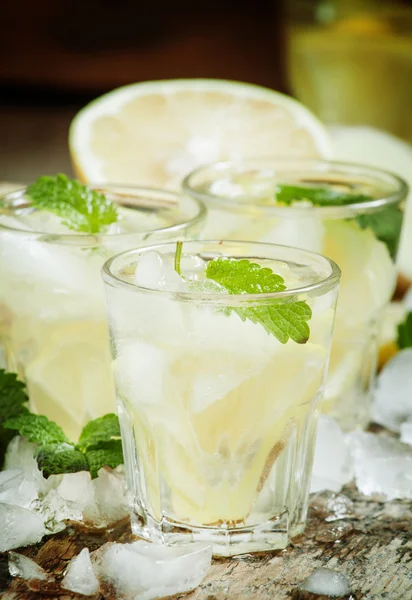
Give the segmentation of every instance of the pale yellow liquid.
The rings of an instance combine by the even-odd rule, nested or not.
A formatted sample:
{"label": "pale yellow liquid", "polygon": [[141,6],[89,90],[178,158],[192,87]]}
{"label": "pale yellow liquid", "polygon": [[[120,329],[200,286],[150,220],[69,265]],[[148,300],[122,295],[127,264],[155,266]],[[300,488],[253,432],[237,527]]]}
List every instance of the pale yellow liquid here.
{"label": "pale yellow liquid", "polygon": [[290,83],[294,95],[318,115],[324,122],[367,125],[386,130],[400,137],[412,141],[412,118],[410,109],[412,101],[412,6],[401,9],[382,8],[381,3],[376,3],[375,10],[371,7],[363,11],[353,9],[336,20],[322,24],[290,24],[288,28],[288,61]]}

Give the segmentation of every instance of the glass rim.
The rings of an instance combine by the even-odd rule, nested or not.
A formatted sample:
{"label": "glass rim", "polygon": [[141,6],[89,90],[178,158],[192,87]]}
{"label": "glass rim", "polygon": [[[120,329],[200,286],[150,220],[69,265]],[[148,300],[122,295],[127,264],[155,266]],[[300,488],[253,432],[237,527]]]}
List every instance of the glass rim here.
{"label": "glass rim", "polygon": [[[101,183],[86,184],[92,189],[104,190],[108,192],[113,188],[117,189],[132,190],[141,196],[154,194],[172,199],[187,198],[197,207],[197,213],[189,219],[168,226],[140,231],[132,231],[116,233],[83,233],[72,231],[55,233],[48,231],[42,231],[10,227],[0,222],[0,231],[2,230],[32,237],[44,236],[51,237],[56,241],[60,239],[74,242],[78,242],[86,244],[91,241],[96,244],[96,239],[102,240],[117,239],[124,239],[138,237],[155,234],[160,234],[179,233],[191,228],[202,222],[206,218],[207,209],[202,201],[191,196],[188,196],[179,191],[164,189],[152,186],[142,186],[130,184],[119,184],[111,182]],[[12,191],[0,196],[0,200],[23,197],[27,187],[28,186]],[[178,201],[174,207],[179,207]],[[170,204],[170,208],[173,209],[173,204]],[[0,217],[1,215],[1,203],[0,205]]]}
{"label": "glass rim", "polygon": [[[110,257],[103,265],[101,271],[104,283],[117,288],[122,288],[132,292],[141,292],[174,300],[204,304],[243,305],[252,301],[259,304],[271,300],[289,298],[304,294],[309,294],[324,289],[328,291],[340,283],[341,273],[339,266],[332,260],[327,257],[315,252],[291,246],[261,242],[257,242],[230,240],[212,240],[190,240],[183,243],[183,256],[185,246],[197,246],[202,247],[212,244],[221,246],[225,244],[238,246],[276,249],[281,252],[304,255],[311,259],[322,260],[330,269],[330,273],[324,277],[319,276],[319,281],[277,292],[253,294],[241,294],[193,292],[162,290],[144,287],[133,282],[129,282],[119,277],[112,270],[113,264],[127,256],[137,256],[152,251],[161,250],[162,248],[175,246],[176,242],[162,242],[127,250]],[[286,262],[286,259],[272,257],[271,260]],[[237,257],[240,260],[254,257],[246,255]],[[269,258],[263,253],[258,258]]]}
{"label": "glass rim", "polygon": [[[333,219],[352,217],[354,213],[366,213],[397,204],[406,198],[409,191],[409,187],[406,181],[400,176],[388,170],[364,164],[316,158],[296,158],[277,156],[263,156],[252,158],[215,162],[201,165],[184,177],[181,184],[184,193],[202,202],[208,207],[230,208],[239,211],[252,208],[268,215],[284,217],[301,217],[315,216]],[[275,205],[271,206],[256,203],[256,198],[249,201],[242,201],[222,195],[198,191],[193,186],[193,179],[201,174],[209,171],[214,174],[231,171],[231,170],[241,172],[244,168],[255,166],[258,170],[260,163],[265,170],[275,169],[282,166],[295,166],[287,172],[298,174],[305,169],[314,173],[324,173],[333,172],[333,169],[339,169],[348,174],[356,175],[360,177],[377,176],[389,178],[393,184],[395,189],[392,193],[381,195],[368,201],[336,206],[326,206],[306,205],[301,206],[297,203],[292,206]],[[248,194],[240,196],[244,199]]]}

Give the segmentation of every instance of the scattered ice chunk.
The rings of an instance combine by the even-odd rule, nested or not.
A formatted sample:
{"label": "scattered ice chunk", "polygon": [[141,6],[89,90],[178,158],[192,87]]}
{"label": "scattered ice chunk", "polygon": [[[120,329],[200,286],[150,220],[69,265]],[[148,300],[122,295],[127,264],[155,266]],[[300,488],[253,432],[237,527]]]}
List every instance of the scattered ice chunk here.
{"label": "scattered ice chunk", "polygon": [[13,469],[17,468],[22,470],[25,473],[36,478],[42,478],[41,472],[39,471],[36,459],[34,457],[36,446],[27,441],[25,437],[15,436],[8,446],[5,459],[5,469]]}
{"label": "scattered ice chunk", "polygon": [[343,432],[338,424],[333,418],[321,414],[318,421],[318,427],[310,491],[311,493],[326,490],[330,490],[335,492],[339,492],[344,484],[348,483],[352,479],[353,475],[352,469],[350,463],[350,457]]}
{"label": "scattered ice chunk", "polygon": [[6,491],[19,485],[23,479],[23,471],[20,469],[8,469],[0,472],[0,501],[1,499],[1,494],[5,493]]}
{"label": "scattered ice chunk", "polygon": [[408,420],[412,420],[412,348],[403,350],[396,354],[384,367],[377,380],[377,385],[375,393],[372,415],[374,420],[378,423],[394,431],[399,432],[401,423]]}
{"label": "scattered ice chunk", "polygon": [[352,501],[345,495],[327,491],[322,491],[324,492],[313,495],[310,500],[311,509],[315,511],[316,515],[328,522],[332,522],[334,521],[353,517],[354,511],[354,506]]}
{"label": "scattered ice chunk", "polygon": [[43,522],[39,516],[32,512],[24,508],[17,506],[4,503],[0,503],[0,522],[1,526],[0,547],[0,552],[6,551],[25,546],[39,542],[46,533]]}
{"label": "scattered ice chunk", "polygon": [[101,525],[108,525],[116,522],[128,516],[129,512],[129,506],[127,500],[124,476],[118,474],[112,470],[107,468],[103,468],[99,470],[98,477],[93,480],[93,484],[95,492],[95,497],[100,516]]}
{"label": "scattered ice chunk", "polygon": [[412,445],[412,421],[408,421],[406,422],[401,424],[400,429],[400,438],[401,442],[411,445]]}
{"label": "scattered ice chunk", "polygon": [[29,558],[21,554],[11,551],[8,556],[8,565],[10,576],[21,578],[27,580],[39,580],[44,581],[50,579],[50,576],[35,562]]}
{"label": "scattered ice chunk", "polygon": [[139,260],[135,273],[134,280],[136,284],[144,288],[169,291],[173,292],[184,291],[186,287],[185,283],[176,271],[171,263],[162,255],[155,251],[151,251],[142,255]]}
{"label": "scattered ice chunk", "polygon": [[60,585],[65,589],[66,589],[76,593],[88,596],[96,594],[99,589],[99,582],[94,571],[90,556],[89,550],[85,547],[75,558],[70,561],[66,570],[65,575]]}
{"label": "scattered ice chunk", "polygon": [[191,591],[199,585],[205,576],[211,564],[212,547],[197,543],[179,547],[170,547],[138,541],[130,544],[107,544],[97,551],[93,556],[99,579],[102,583],[110,586],[114,589],[117,598],[124,600],[149,600]]}
{"label": "scattered ice chunk", "polygon": [[333,597],[347,596],[351,592],[348,578],[345,574],[326,568],[319,568],[312,573],[307,579],[300,584],[299,589],[315,594]]}
{"label": "scattered ice chunk", "polygon": [[28,508],[31,506],[32,502],[36,500],[38,496],[38,487],[35,481],[30,478],[25,478],[28,476],[22,473],[22,479],[14,479],[15,485],[10,485],[7,490],[2,491],[0,488],[0,502],[16,505],[24,508]]}
{"label": "scattered ice chunk", "polygon": [[412,499],[412,449],[395,439],[379,435],[363,432],[351,432],[347,438],[354,466],[356,484],[360,492],[367,496],[373,495],[384,496],[387,500],[402,499]]}
{"label": "scattered ice chunk", "polygon": [[64,499],[75,503],[82,512],[87,507],[95,503],[95,499],[94,488],[92,482],[90,472],[81,471],[83,472],[71,473],[63,475],[62,479],[57,489],[60,496]]}
{"label": "scattered ice chunk", "polygon": [[62,498],[57,490],[52,489],[43,497],[34,501],[30,508],[39,515],[42,519],[48,532],[54,534],[63,530],[66,526],[65,520],[78,521],[83,520],[82,510],[73,502]]}

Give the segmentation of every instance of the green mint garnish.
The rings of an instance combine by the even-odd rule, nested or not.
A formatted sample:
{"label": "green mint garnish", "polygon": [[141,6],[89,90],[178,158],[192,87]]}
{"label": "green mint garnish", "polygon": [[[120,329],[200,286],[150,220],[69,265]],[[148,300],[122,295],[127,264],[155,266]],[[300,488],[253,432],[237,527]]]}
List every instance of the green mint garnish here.
{"label": "green mint garnish", "polygon": [[12,373],[8,373],[0,369],[0,470],[3,464],[6,450],[9,443],[14,436],[14,432],[4,428],[5,421],[13,418],[20,414],[28,413],[27,407],[25,406],[28,400],[25,390],[24,384],[18,380],[16,374]]}
{"label": "green mint garnish", "polygon": [[107,226],[117,221],[118,216],[116,207],[103,193],[93,190],[74,179],[70,179],[62,173],[55,176],[42,176],[34,183],[28,186],[26,194],[37,209],[51,212],[62,218],[65,225],[74,231],[93,234],[98,233]]}
{"label": "green mint garnish", "polygon": [[55,474],[83,471],[90,471],[92,477],[96,477],[100,468],[107,466],[114,468],[123,462],[123,456],[120,435],[120,427],[117,415],[109,414],[89,422],[83,429],[77,444],[69,440],[59,426],[44,416],[30,413],[26,405],[28,401],[24,386],[17,378],[15,374],[0,369],[0,449],[4,451],[14,435],[20,435],[25,437],[31,442],[37,445],[36,456],[37,462],[45,477]]}
{"label": "green mint garnish", "polygon": [[412,348],[412,312],[408,312],[403,321],[398,325],[397,330],[397,344],[399,349]]}
{"label": "green mint garnish", "polygon": [[[305,343],[309,340],[310,331],[307,321],[309,321],[312,315],[311,309],[306,302],[289,299],[280,299],[270,301],[264,305],[247,308],[231,307],[243,320],[248,319],[263,326],[267,332],[274,335],[281,343],[286,343],[290,339],[301,344]],[[254,294],[280,292],[286,289],[284,281],[280,275],[276,274],[269,268],[263,267],[246,259],[241,260],[222,258],[217,258],[209,262],[206,269],[206,277],[220,284],[231,294]]]}
{"label": "green mint garnish", "polygon": [[[275,198],[277,202],[287,205],[300,201],[309,201],[315,206],[325,207],[328,206],[343,206],[358,203],[370,202],[373,198],[369,196],[361,194],[342,192],[328,187],[300,186],[284,184],[276,185]],[[383,208],[373,213],[359,215],[354,218],[362,229],[368,228],[373,232],[377,239],[385,244],[392,259],[396,258],[402,225],[403,213],[399,206],[393,205]]]}
{"label": "green mint garnish", "polygon": [[329,187],[296,186],[294,185],[283,184],[276,186],[275,193],[275,198],[277,202],[289,205],[296,201],[308,201],[317,206],[340,206],[357,203],[365,202],[371,200],[369,196],[358,194],[352,194],[335,190]]}
{"label": "green mint garnish", "polygon": [[183,243],[182,241],[178,241],[176,244],[176,248],[174,264],[175,271],[180,275],[181,275],[181,259]]}

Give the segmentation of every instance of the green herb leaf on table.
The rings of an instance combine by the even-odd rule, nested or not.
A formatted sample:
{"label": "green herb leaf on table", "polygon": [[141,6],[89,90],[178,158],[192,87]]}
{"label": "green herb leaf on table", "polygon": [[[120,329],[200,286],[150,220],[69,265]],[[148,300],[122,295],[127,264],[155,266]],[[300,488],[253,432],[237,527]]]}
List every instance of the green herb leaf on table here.
{"label": "green herb leaf on table", "polygon": [[[310,331],[308,323],[312,315],[312,311],[306,302],[289,299],[277,299],[268,302],[261,306],[247,307],[232,307],[232,310],[238,314],[242,320],[248,319],[264,327],[267,332],[274,335],[281,343],[285,343],[290,339],[298,343],[305,343],[309,340]],[[206,269],[206,277],[220,284],[231,294],[254,294],[279,292],[286,289],[283,278],[267,267],[263,267],[246,259],[241,260],[222,258],[217,258],[209,262]]]}
{"label": "green herb leaf on table", "polygon": [[96,445],[100,443],[109,442],[115,439],[120,439],[121,435],[118,417],[114,414],[110,413],[87,423],[83,429],[79,438],[78,445],[84,452],[88,447]]}
{"label": "green herb leaf on table", "polygon": [[397,344],[400,349],[412,348],[412,312],[409,312],[405,317],[405,319],[398,325],[397,330]]}
{"label": "green herb leaf on table", "polygon": [[115,204],[99,191],[93,190],[74,179],[70,179],[62,173],[53,177],[49,176],[41,177],[27,188],[26,194],[37,209],[51,212],[63,219],[63,223],[69,228],[75,231],[93,234],[98,233],[105,227],[117,221],[118,216]]}
{"label": "green herb leaf on table", "polygon": [[36,457],[39,467],[46,478],[53,474],[71,473],[81,471],[91,471],[92,477],[96,477],[100,468],[107,466],[114,468],[123,462],[122,446],[120,436],[120,427],[117,415],[109,414],[89,422],[84,428],[77,445],[69,440],[59,426],[44,416],[32,414],[25,405],[28,400],[23,383],[18,380],[16,375],[0,369],[0,449],[4,453],[8,444],[15,435],[21,435],[38,446]]}
{"label": "green herb leaf on table", "polygon": [[50,475],[57,474],[72,473],[82,471],[89,471],[89,466],[88,461],[83,453],[70,444],[63,443],[61,444],[49,444],[41,447],[36,451],[36,458],[39,469],[43,472],[43,476],[47,479]]}
{"label": "green herb leaf on table", "polygon": [[4,428],[14,430],[22,436],[27,438],[29,442],[42,445],[58,443],[70,443],[63,431],[57,424],[51,421],[45,416],[34,414],[27,412],[18,415],[8,420],[4,423]]}
{"label": "green herb leaf on table", "polygon": [[121,439],[117,440],[113,440],[106,442],[100,442],[98,445],[89,447],[86,451],[85,456],[88,464],[88,468],[93,478],[96,477],[98,472],[102,467],[107,466],[114,468],[123,463],[123,456]]}
{"label": "green herb leaf on table", "polygon": [[6,420],[14,417],[21,413],[29,413],[26,405],[28,398],[26,393],[24,384],[18,380],[16,373],[10,373],[0,369],[0,470],[3,464],[6,450],[11,440],[15,435],[13,431],[4,428],[4,423]]}
{"label": "green herb leaf on table", "polygon": [[[290,206],[293,202],[308,201],[313,205],[322,207],[331,206],[345,206],[353,204],[359,204],[372,201],[372,197],[366,195],[339,191],[328,187],[300,186],[284,184],[280,184],[276,186],[275,195],[275,200],[280,203]],[[401,209],[398,205],[390,205],[374,212],[357,215],[355,219],[359,226],[363,229],[368,228],[375,234],[376,238],[387,246],[391,258],[395,258],[397,253],[401,230],[403,217],[403,213]]]}

